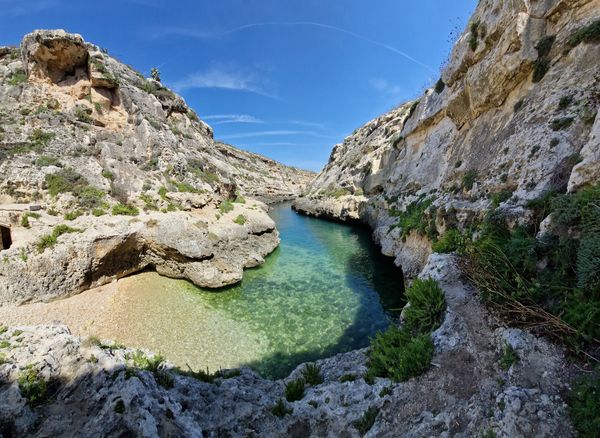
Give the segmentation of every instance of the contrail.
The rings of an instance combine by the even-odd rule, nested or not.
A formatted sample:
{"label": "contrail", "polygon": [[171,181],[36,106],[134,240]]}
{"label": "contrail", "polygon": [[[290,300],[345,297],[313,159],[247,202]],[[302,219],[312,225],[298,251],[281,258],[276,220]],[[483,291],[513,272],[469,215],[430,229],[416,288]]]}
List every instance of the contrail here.
{"label": "contrail", "polygon": [[382,48],[391,52],[397,54],[414,63],[426,69],[433,74],[437,74],[437,72],[427,65],[404,52],[390,45],[342,28],[335,26],[316,22],[302,21],[296,22],[267,22],[251,23],[237,27],[218,33],[206,33],[174,28],[169,28],[164,31],[165,34],[177,34],[201,38],[222,37],[242,31],[253,28],[271,26],[311,26],[331,30],[349,35],[353,37],[364,41]]}

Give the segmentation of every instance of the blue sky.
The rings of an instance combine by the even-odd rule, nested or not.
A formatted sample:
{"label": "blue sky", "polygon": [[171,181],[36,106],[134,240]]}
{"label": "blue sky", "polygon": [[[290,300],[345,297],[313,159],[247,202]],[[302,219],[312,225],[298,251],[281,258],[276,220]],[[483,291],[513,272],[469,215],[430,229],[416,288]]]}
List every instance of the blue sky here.
{"label": "blue sky", "polygon": [[332,147],[359,126],[402,102],[419,96],[423,89],[437,80],[440,66],[451,50],[450,33],[463,28],[478,0],[421,0],[417,2],[397,0],[220,0],[209,1],[127,0],[94,2],[61,0],[0,0],[0,45],[17,45],[24,34],[36,28],[62,28],[82,35],[85,39],[109,50],[110,54],[145,74],[154,66],[160,67],[163,83],[177,90],[203,119],[213,126],[216,138],[242,148],[263,154],[288,164],[318,171],[326,162]]}

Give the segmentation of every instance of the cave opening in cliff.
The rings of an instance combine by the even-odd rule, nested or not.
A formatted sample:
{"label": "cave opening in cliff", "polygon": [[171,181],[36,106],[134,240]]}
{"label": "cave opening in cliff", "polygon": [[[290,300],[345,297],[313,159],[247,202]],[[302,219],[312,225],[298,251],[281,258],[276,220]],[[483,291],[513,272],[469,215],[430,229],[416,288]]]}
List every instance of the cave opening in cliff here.
{"label": "cave opening in cliff", "polygon": [[9,227],[0,225],[1,242],[0,246],[0,250],[3,249],[9,249],[12,244],[11,232]]}

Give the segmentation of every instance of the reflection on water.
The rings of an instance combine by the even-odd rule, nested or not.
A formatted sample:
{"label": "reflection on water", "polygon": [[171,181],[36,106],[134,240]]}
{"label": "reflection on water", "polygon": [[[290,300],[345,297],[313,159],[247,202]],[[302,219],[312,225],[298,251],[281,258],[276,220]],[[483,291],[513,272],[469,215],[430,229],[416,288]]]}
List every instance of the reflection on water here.
{"label": "reflection on water", "polygon": [[388,325],[389,309],[397,309],[403,305],[403,281],[401,272],[372,244],[368,230],[301,216],[291,211],[287,203],[275,207],[271,213],[281,234],[281,244],[262,266],[246,271],[242,283],[219,292],[200,289],[184,281],[168,279],[148,272],[129,277],[121,281],[120,286],[100,335],[131,345],[148,348],[160,352],[179,365],[212,370],[249,365],[268,377],[282,377],[301,362],[366,346],[370,336]]}

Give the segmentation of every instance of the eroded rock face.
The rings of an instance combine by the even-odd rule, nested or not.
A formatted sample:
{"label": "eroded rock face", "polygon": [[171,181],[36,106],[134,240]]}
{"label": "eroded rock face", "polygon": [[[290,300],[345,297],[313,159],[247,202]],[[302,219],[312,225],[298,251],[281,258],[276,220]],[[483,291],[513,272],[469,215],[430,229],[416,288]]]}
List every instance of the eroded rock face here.
{"label": "eroded rock face", "polygon": [[29,76],[41,80],[49,80],[57,85],[69,76],[87,77],[88,71],[88,49],[83,39],[80,35],[66,33],[64,30],[35,31],[25,36],[22,42],[21,48],[24,65]]}
{"label": "eroded rock face", "polygon": [[[13,245],[9,251],[1,251],[0,286],[0,303],[48,299],[74,293],[148,267],[170,277],[185,278],[203,287],[221,287],[241,280],[243,268],[257,265],[278,245],[278,235],[262,204],[252,198],[271,202],[296,197],[313,173],[283,165],[267,158],[213,140],[213,130],[198,117],[185,101],[159,82],[143,76],[77,35],[60,30],[37,30],[25,36],[20,48],[3,48],[0,52],[0,221],[11,226]],[[57,246],[39,253],[39,240],[51,234],[54,226],[67,223],[81,231],[60,236]],[[146,213],[137,218],[108,217],[114,209],[141,210]],[[235,215],[217,210],[218,205],[236,200]],[[244,216],[243,225],[235,225],[236,214]]]}
{"label": "eroded rock face", "polygon": [[454,47],[436,89],[429,89],[418,101],[409,102],[361,127],[334,148],[328,164],[307,188],[305,198],[295,202],[298,210],[344,220],[357,218],[375,228],[375,238],[383,247],[386,254],[394,256],[410,276],[416,275],[424,264],[423,246],[412,237],[402,241],[396,227],[394,212],[402,212],[413,202],[431,201],[431,205],[423,214],[423,220],[435,226],[435,233],[442,234],[450,224],[462,227],[474,218],[482,217],[496,199],[500,199],[500,210],[522,222],[528,221],[527,202],[550,190],[573,190],[598,181],[598,109],[600,105],[600,79],[597,61],[600,57],[600,45],[596,39],[573,46],[570,42],[572,34],[600,18],[600,0],[559,0],[544,2],[515,1],[511,2],[481,1],[463,34]]}
{"label": "eroded rock face", "polygon": [[[267,201],[294,198],[314,175],[310,172],[285,166],[256,154],[241,151],[232,146],[214,141],[212,129],[198,117],[185,101],[159,82],[149,79],[108,55],[105,51],[75,35],[59,30],[39,30],[25,36],[20,48],[4,48],[0,58],[0,204],[25,203],[41,204],[62,213],[82,207],[77,190],[48,194],[48,178],[70,167],[83,177],[82,184],[104,191],[109,207],[119,201],[144,207],[153,203],[153,208],[188,209],[197,207],[199,194],[204,197],[204,203],[216,203],[237,192]],[[40,156],[44,157],[43,162],[35,163]]]}
{"label": "eroded rock face", "polygon": [[[279,236],[274,223],[267,214],[265,205],[257,201],[248,201],[244,204],[236,204],[233,210],[216,219],[215,210],[163,214],[159,213],[149,214],[133,218],[125,216],[77,219],[69,225],[78,231],[61,235],[56,245],[47,249],[31,251],[26,259],[22,258],[23,248],[15,247],[3,252],[4,260],[0,267],[0,303],[18,303],[53,299],[82,291],[147,268],[152,268],[162,275],[189,280],[201,287],[218,288],[241,281],[244,268],[258,265],[279,245]],[[45,224],[35,228],[29,239],[37,245],[43,233],[52,233],[52,218],[44,216],[39,220]],[[240,214],[246,222],[241,225],[233,221]]]}
{"label": "eroded rock face", "polygon": [[[474,290],[463,282],[453,256],[435,255],[428,259],[421,276],[436,278],[445,293],[447,306],[444,322],[433,334],[435,353],[431,369],[420,377],[399,384],[379,377],[370,385],[362,378],[367,370],[366,350],[354,351],[317,361],[324,383],[307,387],[301,400],[285,404],[292,412],[280,418],[271,413],[275,403],[284,398],[285,384],[302,376],[305,365],[301,365],[286,378],[278,381],[265,380],[245,367],[234,377],[217,379],[214,385],[176,374],[169,363],[161,365],[161,372],[172,375],[172,388],[161,374],[129,369],[133,351],[119,348],[101,348],[73,336],[63,326],[15,327],[0,335],[0,341],[7,340],[12,347],[3,351],[6,360],[0,367],[0,424],[14,435],[47,436],[68,436],[74,431],[92,436],[120,436],[125,433],[144,436],[338,436],[359,437],[355,424],[369,408],[376,410],[377,416],[367,436],[414,437],[437,436],[472,437],[488,431],[500,436],[520,437],[539,436],[573,437],[573,431],[561,395],[566,367],[561,349],[520,330],[502,328],[483,308]],[[51,383],[51,397],[46,404],[32,408],[19,390],[17,381],[26,364],[32,364],[39,377]],[[510,344],[520,359],[507,370],[500,366],[501,351]]]}

